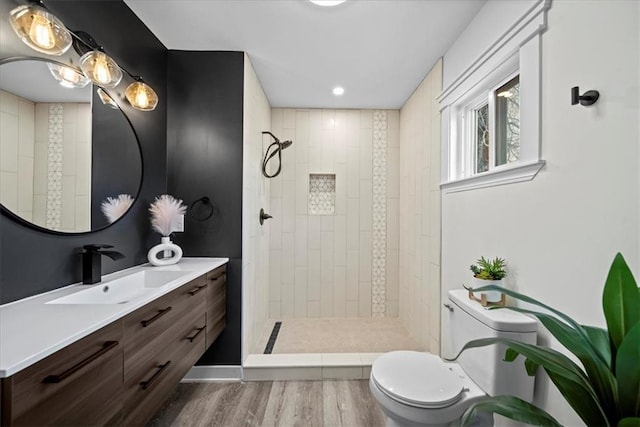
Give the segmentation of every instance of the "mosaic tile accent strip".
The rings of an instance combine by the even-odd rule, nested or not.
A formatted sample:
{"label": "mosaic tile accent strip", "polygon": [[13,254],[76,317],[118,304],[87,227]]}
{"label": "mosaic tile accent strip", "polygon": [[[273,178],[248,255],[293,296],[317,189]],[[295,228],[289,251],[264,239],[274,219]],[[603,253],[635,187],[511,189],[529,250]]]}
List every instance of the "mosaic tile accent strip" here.
{"label": "mosaic tile accent strip", "polygon": [[387,238],[386,234],[387,172],[387,131],[388,123],[386,111],[373,111],[373,175],[372,180],[373,190],[372,223],[373,230],[372,239],[372,317],[385,317],[386,311],[386,244]]}
{"label": "mosaic tile accent strip", "polygon": [[335,200],[336,196],[335,191],[335,174],[310,174],[309,179],[309,214],[318,215],[331,215],[335,213]]}
{"label": "mosaic tile accent strip", "polygon": [[64,108],[63,104],[57,103],[49,104],[48,121],[48,157],[47,161],[48,165],[46,223],[47,228],[58,231],[61,227],[62,178],[63,164],[63,134]]}

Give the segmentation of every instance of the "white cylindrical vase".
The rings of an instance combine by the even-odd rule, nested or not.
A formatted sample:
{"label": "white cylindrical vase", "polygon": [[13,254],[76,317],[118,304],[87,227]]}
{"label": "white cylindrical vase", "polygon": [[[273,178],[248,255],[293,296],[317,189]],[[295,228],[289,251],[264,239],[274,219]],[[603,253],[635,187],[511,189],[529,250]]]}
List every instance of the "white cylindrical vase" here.
{"label": "white cylindrical vase", "polygon": [[[170,237],[166,236],[161,238],[161,243],[151,248],[148,253],[147,258],[150,263],[155,266],[163,266],[175,264],[182,258],[183,252],[181,248],[170,240]],[[163,254],[164,258],[158,258],[161,253]]]}

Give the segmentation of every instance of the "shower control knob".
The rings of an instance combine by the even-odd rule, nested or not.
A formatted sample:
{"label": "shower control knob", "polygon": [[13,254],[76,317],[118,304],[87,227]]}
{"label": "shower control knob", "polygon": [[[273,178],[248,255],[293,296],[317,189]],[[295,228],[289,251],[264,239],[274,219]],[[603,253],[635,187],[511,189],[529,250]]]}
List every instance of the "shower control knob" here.
{"label": "shower control knob", "polygon": [[265,220],[273,218],[273,217],[265,212],[264,213],[264,209],[261,208],[260,213],[260,218],[259,220],[261,225],[263,225]]}

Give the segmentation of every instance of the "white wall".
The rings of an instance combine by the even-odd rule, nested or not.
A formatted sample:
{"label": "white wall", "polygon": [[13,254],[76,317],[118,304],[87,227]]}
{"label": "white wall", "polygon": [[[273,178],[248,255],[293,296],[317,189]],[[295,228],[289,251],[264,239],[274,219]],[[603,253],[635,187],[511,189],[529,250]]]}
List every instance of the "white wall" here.
{"label": "white wall", "polygon": [[91,147],[91,105],[87,103],[35,103],[2,90],[0,94],[1,164],[2,203],[9,209],[23,218],[38,225],[56,230],[69,232],[86,231],[90,229]]}
{"label": "white wall", "polygon": [[243,279],[242,306],[242,358],[243,364],[249,353],[253,351],[267,318],[269,263],[269,228],[260,226],[258,219],[260,208],[269,209],[269,181],[262,177],[260,166],[264,145],[261,131],[270,129],[271,121],[271,108],[248,57],[245,53],[244,61],[243,126],[243,227],[242,234],[243,244],[242,275]]}
{"label": "white wall", "polygon": [[[542,157],[548,164],[533,181],[510,185],[442,195],[442,286],[444,299],[448,289],[458,288],[470,278],[469,265],[480,255],[506,257],[509,269],[508,286],[551,304],[582,323],[604,326],[601,305],[601,293],[608,268],[616,252],[621,251],[637,277],[640,278],[639,218],[640,170],[638,89],[640,85],[639,62],[639,1],[567,1],[555,0],[548,14],[548,29],[542,38]],[[466,51],[469,62],[489,44],[498,27],[509,27],[513,11],[502,1],[490,1],[444,58],[444,83],[452,82],[462,67],[461,63]],[[539,374],[537,379],[536,402],[551,413],[564,425],[582,424],[547,378]],[[596,105],[590,107],[570,106],[570,88],[577,85],[584,91],[597,88],[602,96]],[[448,348],[445,341],[447,326],[443,317],[443,352]],[[548,332],[540,331],[540,341],[548,342]],[[530,2],[515,2],[525,9]]]}
{"label": "white wall", "polygon": [[403,106],[400,112],[400,307],[399,315],[404,325],[424,350],[439,354],[440,350],[440,318],[439,314],[440,292],[440,193],[439,189],[440,163],[440,114],[436,98],[442,88],[442,61],[438,61],[423,81]]}
{"label": "white wall", "polygon": [[[293,145],[283,152],[282,173],[271,180],[271,214],[275,217],[267,222],[271,232],[270,257],[270,316],[275,319],[298,317],[368,317],[374,315],[398,316],[398,205],[399,111],[290,109],[272,109],[272,132],[281,140],[293,139]],[[309,174],[335,174],[336,184],[335,213],[331,215],[309,215]],[[384,293],[384,302],[377,307],[384,311],[376,313],[374,303],[377,288]],[[379,236],[381,245],[387,246],[380,252],[382,259],[375,260],[373,246]],[[380,176],[373,173],[383,162],[387,175]],[[380,194],[376,189],[376,181],[387,183]],[[376,227],[376,220],[386,229],[384,234]],[[374,165],[375,150],[381,153]]]}
{"label": "white wall", "polygon": [[5,91],[0,91],[0,191],[2,204],[13,212],[25,219],[31,221],[33,213],[33,179],[34,157],[34,103]]}

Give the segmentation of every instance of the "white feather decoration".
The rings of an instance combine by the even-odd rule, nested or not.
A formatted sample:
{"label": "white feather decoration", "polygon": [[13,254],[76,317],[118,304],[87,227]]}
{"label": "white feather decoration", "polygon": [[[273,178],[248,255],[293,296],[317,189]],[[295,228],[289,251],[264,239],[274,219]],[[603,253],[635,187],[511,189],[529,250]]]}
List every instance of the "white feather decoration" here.
{"label": "white feather decoration", "polygon": [[129,194],[119,194],[116,198],[108,197],[101,203],[101,210],[109,222],[109,223],[113,223],[128,211],[134,200]]}
{"label": "white feather decoration", "polygon": [[151,204],[149,210],[151,214],[151,224],[153,229],[161,234],[165,237],[169,236],[173,232],[179,216],[185,214],[187,207],[183,205],[182,200],[176,199],[170,195],[161,195]]}

